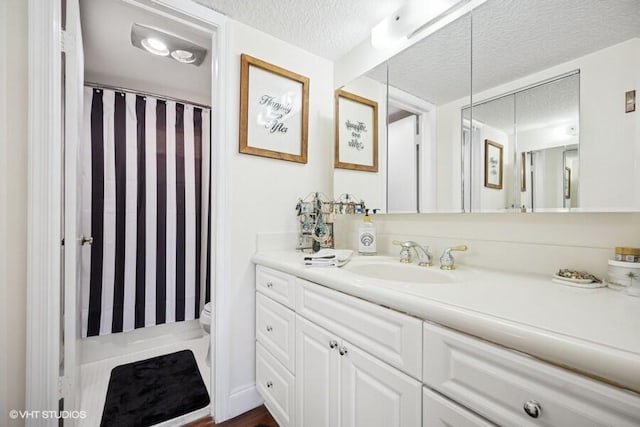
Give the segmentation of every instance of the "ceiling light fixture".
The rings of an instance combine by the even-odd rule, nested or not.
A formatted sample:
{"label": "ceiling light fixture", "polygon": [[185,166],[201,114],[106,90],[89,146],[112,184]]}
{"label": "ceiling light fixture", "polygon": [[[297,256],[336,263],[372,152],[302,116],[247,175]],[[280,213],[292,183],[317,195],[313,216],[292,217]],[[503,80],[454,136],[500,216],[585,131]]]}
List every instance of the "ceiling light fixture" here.
{"label": "ceiling light fixture", "polygon": [[193,63],[196,59],[195,55],[191,52],[186,50],[178,49],[171,51],[171,57],[177,61],[183,63],[190,64],[188,63]]}
{"label": "ceiling light fixture", "polygon": [[464,4],[471,0],[407,0],[404,5],[397,10],[374,27],[371,32],[371,42],[373,47],[379,49],[384,49],[398,43],[399,41],[408,39],[419,30],[433,23],[457,9]]}
{"label": "ceiling light fixture", "polygon": [[160,40],[156,38],[145,38],[141,40],[141,45],[148,51],[153,54],[161,56],[165,56],[169,55],[169,51],[165,43]]}
{"label": "ceiling light fixture", "polygon": [[207,49],[190,41],[157,28],[134,23],[131,28],[131,42],[133,46],[154,54],[161,56],[169,57],[178,62],[185,64],[192,64],[198,66],[203,62],[207,54]]}

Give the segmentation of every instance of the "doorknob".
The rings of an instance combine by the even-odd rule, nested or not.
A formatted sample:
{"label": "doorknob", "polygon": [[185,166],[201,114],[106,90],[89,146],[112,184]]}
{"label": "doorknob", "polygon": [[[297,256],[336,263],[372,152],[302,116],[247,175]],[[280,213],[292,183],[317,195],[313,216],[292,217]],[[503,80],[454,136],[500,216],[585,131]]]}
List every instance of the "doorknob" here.
{"label": "doorknob", "polygon": [[92,245],[93,243],[93,238],[92,236],[88,236],[88,237],[83,235],[81,238],[81,245],[83,245],[87,244]]}

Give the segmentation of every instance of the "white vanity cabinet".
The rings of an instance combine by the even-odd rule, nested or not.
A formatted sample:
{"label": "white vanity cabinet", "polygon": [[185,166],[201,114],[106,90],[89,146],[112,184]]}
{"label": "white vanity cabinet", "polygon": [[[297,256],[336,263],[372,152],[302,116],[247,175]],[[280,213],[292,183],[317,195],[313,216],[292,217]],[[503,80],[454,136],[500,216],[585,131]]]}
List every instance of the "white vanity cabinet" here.
{"label": "white vanity cabinet", "polygon": [[573,427],[602,426],[627,427],[640,426],[640,397],[636,394],[539,360],[524,354],[400,312],[264,266],[256,268],[256,364],[257,388],[277,422],[282,426],[315,427],[394,427],[425,427],[552,426]]}
{"label": "white vanity cabinet", "polygon": [[[421,381],[422,359],[422,322],[418,319],[394,311],[288,275],[259,265],[256,271],[256,386],[273,416],[281,426],[406,427],[420,427],[422,422],[422,385]],[[295,279],[295,313],[289,306],[291,299],[290,285]]]}
{"label": "white vanity cabinet", "polygon": [[472,412],[427,387],[423,387],[423,416],[422,427],[429,427],[495,427],[496,425],[491,423]]}
{"label": "white vanity cabinet", "polygon": [[417,427],[421,425],[421,383],[383,362],[336,335],[297,315],[296,324],[296,425],[308,427],[325,427],[344,426]]}
{"label": "white vanity cabinet", "polygon": [[640,426],[640,398],[634,394],[537,360],[525,355],[470,336],[462,334],[441,326],[424,322],[424,357],[423,378],[425,385],[498,425],[512,426],[552,426],[573,427],[606,426],[625,427]]}
{"label": "white vanity cabinet", "polygon": [[256,388],[265,401],[265,405],[281,427],[294,426],[295,406],[295,315],[294,308],[295,277],[278,271],[258,266],[256,271]]}

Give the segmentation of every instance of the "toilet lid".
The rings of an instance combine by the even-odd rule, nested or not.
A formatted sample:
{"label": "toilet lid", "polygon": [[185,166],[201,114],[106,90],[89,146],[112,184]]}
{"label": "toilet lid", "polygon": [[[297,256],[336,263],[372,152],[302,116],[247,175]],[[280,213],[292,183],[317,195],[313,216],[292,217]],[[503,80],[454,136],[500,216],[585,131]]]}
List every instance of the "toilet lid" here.
{"label": "toilet lid", "polygon": [[211,302],[207,302],[209,303],[206,303],[204,307],[204,311],[210,313],[211,311]]}

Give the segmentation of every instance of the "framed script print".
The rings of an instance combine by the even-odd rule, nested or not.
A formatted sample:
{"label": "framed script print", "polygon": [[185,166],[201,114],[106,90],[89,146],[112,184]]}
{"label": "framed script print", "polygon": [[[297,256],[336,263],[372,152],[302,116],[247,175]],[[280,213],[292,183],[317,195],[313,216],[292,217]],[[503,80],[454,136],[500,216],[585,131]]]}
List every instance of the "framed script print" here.
{"label": "framed script print", "polygon": [[307,163],[309,78],[289,71],[242,53],[241,57],[240,132],[239,152],[243,153],[302,163]]}
{"label": "framed script print", "polygon": [[378,172],[378,104],[373,101],[342,90],[337,90],[335,96],[335,111],[336,117],[334,167],[338,168],[374,172]]}
{"label": "framed script print", "polygon": [[484,180],[484,186],[488,188],[499,189],[503,189],[503,146],[496,142],[486,139],[485,144]]}

